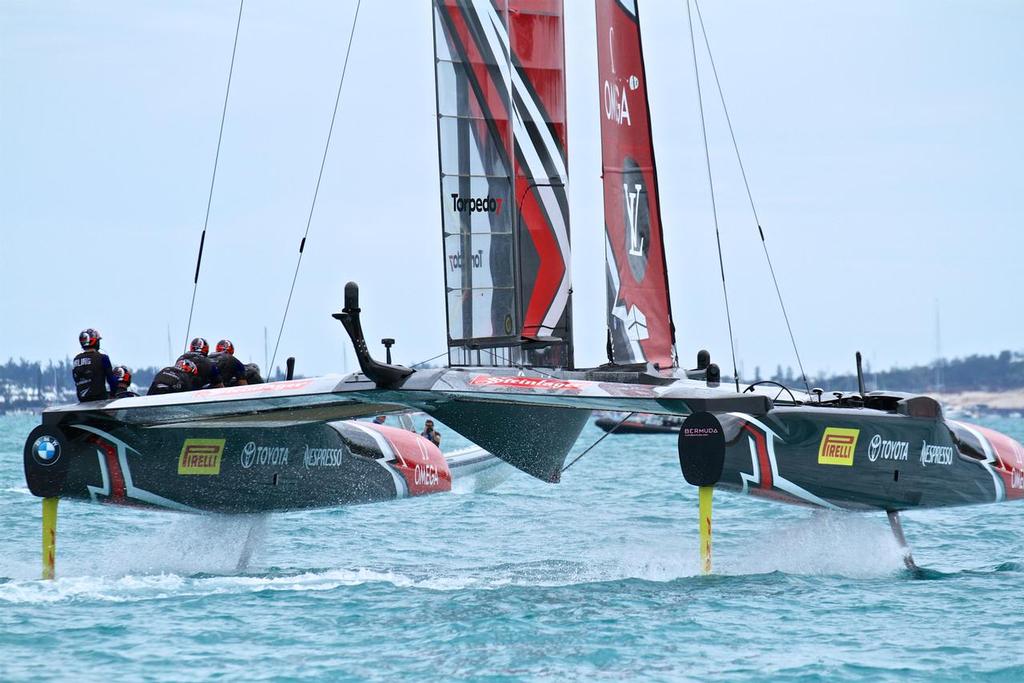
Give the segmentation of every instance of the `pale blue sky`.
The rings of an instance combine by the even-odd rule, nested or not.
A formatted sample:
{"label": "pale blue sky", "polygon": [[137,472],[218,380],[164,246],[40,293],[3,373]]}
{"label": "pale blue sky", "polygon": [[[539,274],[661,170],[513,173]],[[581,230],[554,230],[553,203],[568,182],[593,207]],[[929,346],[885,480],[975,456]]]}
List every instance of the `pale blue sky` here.
{"label": "pale blue sky", "polygon": [[[770,3],[726,0],[702,7],[745,161],[808,372],[847,370],[858,348],[878,367],[927,361],[935,354],[935,301],[941,303],[943,352],[950,355],[1024,348],[1020,313],[1024,136],[1024,4],[1009,1],[943,2]],[[80,328],[98,326],[115,360],[136,366],[167,363],[167,325],[177,348],[183,338],[237,10],[237,2],[60,2],[0,0],[0,355],[37,359],[74,354]],[[346,339],[329,314],[339,308],[345,280],[361,282],[369,337],[396,336],[395,358],[412,363],[444,350],[443,292],[429,2],[364,1],[339,118],[281,355],[297,355],[302,373],[342,371]],[[212,339],[232,336],[242,357],[263,363],[263,326],[277,332],[319,164],[354,2],[248,2],[245,8],[193,330]],[[727,367],[728,348],[714,248],[683,1],[648,0],[641,8],[679,348],[685,364],[704,345]],[[589,2],[567,1],[570,163],[578,364],[603,362],[604,314],[594,10]],[[704,84],[738,351],[745,369],[794,364],[711,84]]]}

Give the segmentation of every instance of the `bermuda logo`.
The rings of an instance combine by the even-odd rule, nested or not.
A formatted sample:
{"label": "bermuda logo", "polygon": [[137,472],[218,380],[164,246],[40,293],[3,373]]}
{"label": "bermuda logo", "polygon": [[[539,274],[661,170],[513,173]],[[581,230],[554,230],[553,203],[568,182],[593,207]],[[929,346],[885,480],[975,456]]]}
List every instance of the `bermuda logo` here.
{"label": "bermuda logo", "polygon": [[221,461],[225,443],[225,439],[187,439],[184,443],[179,456],[178,475],[201,475],[216,476],[220,474]]}
{"label": "bermuda logo", "polygon": [[886,440],[882,439],[881,435],[875,434],[872,438],[869,444],[868,455],[870,461],[875,463],[878,459],[894,461],[905,461],[908,459],[910,442]]}
{"label": "bermuda logo", "polygon": [[456,213],[474,213],[479,212],[500,215],[502,209],[503,201],[503,197],[475,197],[463,198],[457,193],[452,193],[450,196],[453,202],[452,207]]}
{"label": "bermuda logo", "polygon": [[288,464],[289,447],[275,447],[257,446],[254,441],[249,441],[243,448],[241,455],[241,465],[243,469],[248,469],[254,466],[264,466],[268,465],[275,466]]}
{"label": "bermuda logo", "polygon": [[927,441],[922,441],[922,450],[920,460],[921,465],[925,467],[930,464],[944,465],[947,466],[952,464],[953,460],[953,448],[950,446],[943,446],[928,444]]}
{"label": "bermuda logo", "polygon": [[827,427],[819,444],[818,459],[818,464],[852,466],[857,442],[859,437],[859,429]]}
{"label": "bermuda logo", "polygon": [[49,466],[55,463],[59,459],[61,452],[61,447],[59,442],[53,436],[45,435],[40,437],[33,443],[32,448],[33,459],[39,464],[43,466]]}

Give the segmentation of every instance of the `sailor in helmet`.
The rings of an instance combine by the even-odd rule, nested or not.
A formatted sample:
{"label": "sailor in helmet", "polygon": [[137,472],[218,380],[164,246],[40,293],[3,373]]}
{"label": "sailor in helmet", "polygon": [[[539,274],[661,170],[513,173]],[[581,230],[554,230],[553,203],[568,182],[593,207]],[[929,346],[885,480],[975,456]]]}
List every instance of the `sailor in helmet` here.
{"label": "sailor in helmet", "polygon": [[222,383],[226,386],[244,385],[248,384],[246,377],[246,366],[234,356],[235,350],[233,343],[227,339],[222,339],[216,343],[215,352],[208,357],[218,368]]}
{"label": "sailor in helmet", "polygon": [[80,402],[104,400],[115,392],[117,384],[109,357],[99,351],[101,336],[99,332],[91,327],[80,332],[79,340],[82,351],[74,358],[72,372],[78,398]]}
{"label": "sailor in helmet", "polygon": [[180,358],[175,365],[164,368],[155,376],[147,395],[154,395],[184,392],[199,388],[199,368],[191,359]]}
{"label": "sailor in helmet", "polygon": [[191,361],[198,369],[197,379],[193,388],[197,389],[206,388],[219,388],[224,386],[217,364],[209,358],[209,344],[203,337],[196,337],[190,341],[189,351],[179,357],[177,361],[186,360]]}
{"label": "sailor in helmet", "polygon": [[131,371],[125,366],[118,366],[113,369],[113,372],[117,381],[117,385],[114,394],[114,398],[125,398],[139,396],[135,392],[131,391],[132,377]]}

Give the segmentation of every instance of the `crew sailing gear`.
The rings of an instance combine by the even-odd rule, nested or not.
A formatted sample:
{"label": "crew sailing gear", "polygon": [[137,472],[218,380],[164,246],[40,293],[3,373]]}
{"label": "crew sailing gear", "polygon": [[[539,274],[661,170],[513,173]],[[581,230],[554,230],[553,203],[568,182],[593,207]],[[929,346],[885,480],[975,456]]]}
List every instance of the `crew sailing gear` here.
{"label": "crew sailing gear", "polygon": [[88,349],[98,350],[99,348],[101,337],[100,333],[96,330],[92,328],[87,328],[80,333],[79,339],[82,350],[90,350]]}
{"label": "crew sailing gear", "polygon": [[261,375],[259,366],[254,363],[245,364],[245,377],[248,385],[265,383]]}
{"label": "crew sailing gear", "polygon": [[[116,391],[117,380],[114,375],[109,357],[93,348],[89,348],[76,356],[73,362],[72,373],[78,399],[81,402],[104,400]],[[94,343],[98,344],[98,334]]]}
{"label": "crew sailing gear", "polygon": [[218,341],[214,350],[218,353],[235,354],[235,349],[233,344],[231,341],[226,339],[221,339],[223,340]]}
{"label": "crew sailing gear", "polygon": [[118,384],[114,393],[114,398],[120,398],[135,397],[139,395],[129,389],[132,382],[132,372],[125,366],[116,366],[113,371]]}
{"label": "crew sailing gear", "polygon": [[123,384],[128,387],[132,381],[132,372],[125,366],[118,366],[113,369],[113,371],[118,384]]}
{"label": "crew sailing gear", "polygon": [[199,376],[199,369],[195,362],[180,357],[175,366],[176,368],[184,371],[194,376]]}
{"label": "crew sailing gear", "polygon": [[196,387],[198,368],[190,359],[179,359],[175,366],[164,368],[155,376],[147,394],[154,395],[191,391]]}
{"label": "crew sailing gear", "polygon": [[217,343],[218,352],[209,356],[209,359],[217,366],[221,380],[225,386],[235,386],[241,381],[247,384],[246,366],[240,361],[232,355],[233,351],[229,352],[224,352],[220,351],[221,343]]}
{"label": "crew sailing gear", "polygon": [[196,337],[190,343],[190,352],[195,353],[199,353],[205,356],[209,354],[209,344],[204,338]]}
{"label": "crew sailing gear", "polygon": [[[222,382],[220,372],[216,363],[204,353],[199,351],[190,351],[179,357],[178,361],[179,367],[183,360],[195,366],[196,370],[196,378],[194,382],[194,388],[198,389],[208,385],[215,387],[222,386]],[[204,340],[193,340],[193,346],[196,341],[200,341],[208,347]]]}

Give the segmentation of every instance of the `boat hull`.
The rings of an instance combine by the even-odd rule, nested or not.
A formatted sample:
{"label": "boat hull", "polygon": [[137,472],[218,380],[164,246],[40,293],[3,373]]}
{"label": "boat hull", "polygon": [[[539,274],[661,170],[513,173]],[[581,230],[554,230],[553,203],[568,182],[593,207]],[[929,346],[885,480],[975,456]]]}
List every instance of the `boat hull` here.
{"label": "boat hull", "polygon": [[302,423],[277,422],[144,426],[86,421],[59,426],[43,424],[27,439],[24,456],[27,481],[33,494],[136,506],[151,506],[198,512],[253,513],[346,505],[450,491],[452,474],[440,450],[428,440],[403,429],[358,422]]}
{"label": "boat hull", "polygon": [[[874,410],[800,407],[775,409],[760,417],[739,413],[717,414],[725,439],[725,460],[718,488],[791,503],[832,508],[893,511],[990,503],[1024,498],[1024,447],[1009,437],[991,430],[950,420],[915,417]],[[680,437],[680,457],[685,457],[686,426]]]}

